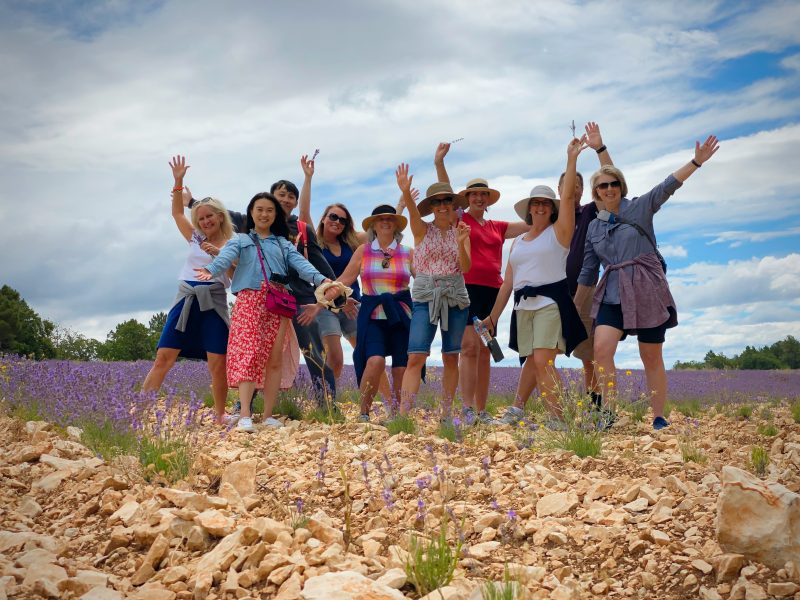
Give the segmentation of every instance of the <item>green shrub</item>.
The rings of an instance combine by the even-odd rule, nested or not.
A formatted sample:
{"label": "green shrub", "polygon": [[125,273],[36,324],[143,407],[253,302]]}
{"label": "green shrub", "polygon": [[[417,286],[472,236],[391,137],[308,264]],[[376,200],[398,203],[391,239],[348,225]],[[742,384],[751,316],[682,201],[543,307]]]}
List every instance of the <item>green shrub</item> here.
{"label": "green shrub", "polygon": [[791,406],[791,412],[793,419],[795,423],[800,423],[800,401],[795,401]]}
{"label": "green shrub", "polygon": [[757,429],[758,433],[766,437],[773,437],[777,435],[778,431],[777,427],[772,423],[766,423],[764,424],[760,424]]}
{"label": "green shrub", "polygon": [[335,404],[331,403],[330,406],[319,406],[307,411],[303,415],[303,419],[314,422],[325,423],[331,425],[337,423],[345,423],[345,418],[344,416]]}
{"label": "green shrub", "polygon": [[122,431],[115,429],[110,422],[99,424],[87,421],[81,424],[82,433],[81,440],[84,445],[97,455],[101,456],[104,460],[109,461],[118,455],[137,455],[138,441],[134,433],[128,430]]}
{"label": "green shrub", "polygon": [[448,539],[447,517],[444,517],[438,533],[426,541],[414,535],[410,538],[408,559],[405,568],[408,580],[414,587],[419,596],[424,596],[452,581],[454,571],[459,560],[462,546],[462,541],[458,538],[452,546]]}
{"label": "green shrub", "polygon": [[742,419],[748,419],[752,416],[753,410],[750,405],[741,405],[736,411],[736,416]]}
{"label": "green shrub", "polygon": [[552,431],[545,428],[540,429],[540,436],[543,448],[559,448],[574,452],[578,457],[583,458],[588,456],[595,457],[600,456],[602,449],[602,441],[603,436],[602,432],[595,429],[569,428],[565,431]]}
{"label": "green shrub", "polygon": [[140,442],[139,455],[141,464],[145,467],[145,478],[150,480],[154,473],[159,475],[172,483],[184,478],[188,475],[192,462],[189,446],[183,440],[172,440],[144,438]]}
{"label": "green shrub", "polygon": [[301,420],[303,415],[301,407],[293,395],[290,393],[284,391],[279,393],[275,407],[273,412],[287,417],[292,420]]}
{"label": "green shrub", "polygon": [[398,414],[385,423],[387,430],[390,435],[395,435],[402,432],[404,433],[415,434],[417,429],[416,424],[412,416]]}
{"label": "green shrub", "polygon": [[754,473],[760,477],[766,475],[770,460],[769,453],[764,447],[758,446],[754,446],[751,451],[750,462]]}
{"label": "green shrub", "polygon": [[693,418],[697,418],[702,412],[699,400],[697,399],[691,399],[675,403],[674,407],[679,413],[686,417]]}

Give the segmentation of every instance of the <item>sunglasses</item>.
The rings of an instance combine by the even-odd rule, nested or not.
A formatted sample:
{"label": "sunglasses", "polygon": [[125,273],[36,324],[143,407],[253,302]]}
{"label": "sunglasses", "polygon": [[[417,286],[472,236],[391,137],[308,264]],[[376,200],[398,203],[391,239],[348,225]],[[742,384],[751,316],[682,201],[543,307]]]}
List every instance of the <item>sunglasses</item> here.
{"label": "sunglasses", "polygon": [[606,191],[609,187],[616,189],[621,188],[621,182],[617,180],[613,181],[600,183],[595,186],[595,189]]}
{"label": "sunglasses", "polygon": [[535,207],[544,206],[552,206],[552,201],[548,199],[541,200],[537,199],[534,199],[530,201],[529,206]]}
{"label": "sunglasses", "polygon": [[448,197],[444,198],[435,198],[430,200],[430,207],[437,207],[441,205],[446,205],[444,206],[452,205],[454,201],[453,197]]}
{"label": "sunglasses", "polygon": [[328,213],[327,218],[331,221],[335,223],[338,222],[344,225],[348,222],[348,218],[347,217],[343,217],[333,213]]}
{"label": "sunglasses", "polygon": [[206,204],[212,201],[214,199],[211,197],[206,197],[200,200],[196,200],[193,202],[193,206],[195,205],[199,206],[200,205]]}
{"label": "sunglasses", "polygon": [[382,250],[384,257],[384,258],[381,263],[382,268],[384,269],[388,269],[392,258],[392,254]]}

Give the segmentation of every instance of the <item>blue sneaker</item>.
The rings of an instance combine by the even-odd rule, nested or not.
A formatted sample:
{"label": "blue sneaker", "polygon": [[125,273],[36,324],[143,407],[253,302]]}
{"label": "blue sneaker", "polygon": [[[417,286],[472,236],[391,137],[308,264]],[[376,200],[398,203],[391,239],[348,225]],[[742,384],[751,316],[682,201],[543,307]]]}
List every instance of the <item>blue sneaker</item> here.
{"label": "blue sneaker", "polygon": [[659,416],[654,419],[652,425],[654,430],[660,430],[666,428],[671,424],[663,417]]}

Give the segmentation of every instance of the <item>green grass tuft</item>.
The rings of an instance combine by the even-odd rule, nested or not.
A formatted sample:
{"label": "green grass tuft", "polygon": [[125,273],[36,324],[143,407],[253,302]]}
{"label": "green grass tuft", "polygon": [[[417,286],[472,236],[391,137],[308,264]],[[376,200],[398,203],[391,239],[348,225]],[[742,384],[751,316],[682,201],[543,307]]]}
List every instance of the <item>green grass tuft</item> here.
{"label": "green grass tuft", "polygon": [[388,421],[386,423],[387,432],[391,435],[396,435],[399,433],[415,434],[417,430],[416,422],[411,416],[398,414]]}
{"label": "green grass tuft", "polygon": [[447,517],[442,520],[438,533],[426,541],[414,535],[410,538],[408,558],[405,569],[409,581],[414,587],[419,596],[424,596],[445,585],[449,584],[452,580],[454,571],[460,557],[462,542],[458,538],[452,546],[448,539]]}
{"label": "green grass tuft", "polygon": [[758,446],[754,446],[751,451],[750,461],[753,471],[757,476],[762,477],[766,475],[770,460],[769,453],[764,447]]}

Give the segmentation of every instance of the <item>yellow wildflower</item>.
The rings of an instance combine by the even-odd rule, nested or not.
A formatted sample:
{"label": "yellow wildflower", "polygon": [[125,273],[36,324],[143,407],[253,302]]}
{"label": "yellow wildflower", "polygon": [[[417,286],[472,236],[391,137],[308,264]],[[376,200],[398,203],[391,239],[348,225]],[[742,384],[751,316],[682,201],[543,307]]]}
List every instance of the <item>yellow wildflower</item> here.
{"label": "yellow wildflower", "polygon": [[525,426],[525,422],[521,420],[521,421],[518,422],[518,424],[520,427],[524,427]]}
{"label": "yellow wildflower", "polygon": [[631,376],[632,372],[630,370],[626,370],[626,374],[627,376]]}
{"label": "yellow wildflower", "polygon": [[609,381],[607,384],[607,387],[611,388],[614,387],[614,383],[613,381]]}
{"label": "yellow wildflower", "polygon": [[600,366],[598,368],[599,373],[604,373],[604,367]]}

